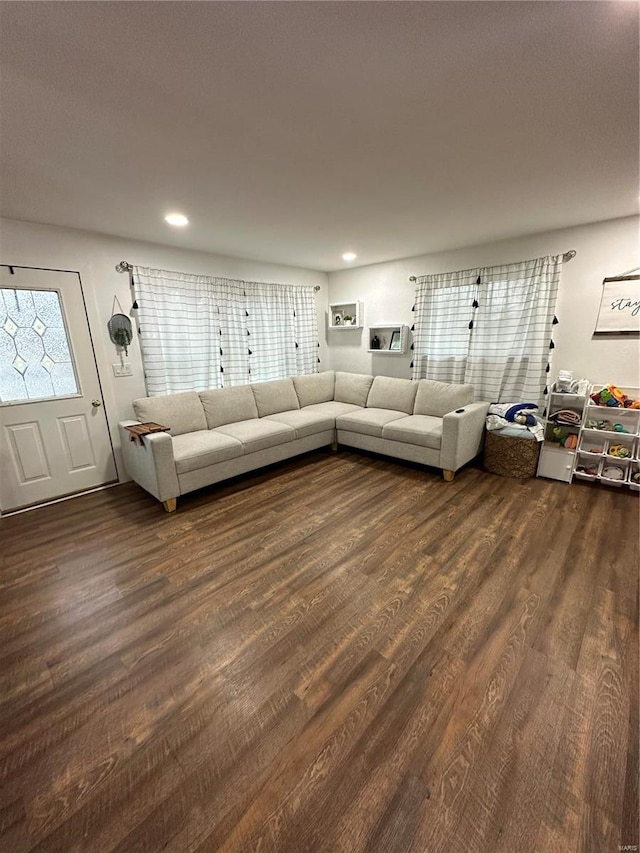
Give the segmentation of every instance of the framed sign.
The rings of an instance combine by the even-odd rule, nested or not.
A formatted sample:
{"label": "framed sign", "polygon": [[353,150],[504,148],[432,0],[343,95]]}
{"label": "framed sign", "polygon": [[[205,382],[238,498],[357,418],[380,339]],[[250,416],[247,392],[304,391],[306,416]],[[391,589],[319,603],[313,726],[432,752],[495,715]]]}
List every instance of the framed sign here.
{"label": "framed sign", "polygon": [[597,320],[594,335],[640,335],[640,275],[630,275],[604,279],[601,301]]}

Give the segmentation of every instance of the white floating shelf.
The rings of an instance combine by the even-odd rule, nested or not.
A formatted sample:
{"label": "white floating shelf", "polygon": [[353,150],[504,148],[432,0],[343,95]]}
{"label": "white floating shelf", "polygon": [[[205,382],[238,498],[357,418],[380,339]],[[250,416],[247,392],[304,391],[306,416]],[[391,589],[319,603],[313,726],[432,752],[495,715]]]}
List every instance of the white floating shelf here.
{"label": "white floating shelf", "polygon": [[[334,303],[329,305],[329,317],[328,328],[331,330],[341,330],[362,329],[363,325],[363,304],[359,301],[350,302]],[[351,321],[344,322],[345,316],[352,317]]]}
{"label": "white floating shelf", "polygon": [[[409,328],[407,324],[379,324],[368,328],[369,345],[375,336],[380,342],[380,348],[369,347],[368,352],[373,354],[396,355],[406,355],[408,350]],[[394,334],[397,334],[399,345],[397,348],[391,349],[391,345],[394,340]]]}

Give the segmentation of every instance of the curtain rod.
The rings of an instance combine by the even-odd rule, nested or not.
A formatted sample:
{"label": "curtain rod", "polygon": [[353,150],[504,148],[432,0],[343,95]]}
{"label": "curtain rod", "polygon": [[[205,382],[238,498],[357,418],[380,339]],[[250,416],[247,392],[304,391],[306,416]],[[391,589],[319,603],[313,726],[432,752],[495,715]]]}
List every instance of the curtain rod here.
{"label": "curtain rod", "polygon": [[[118,263],[115,267],[116,272],[121,273],[126,273],[124,272],[132,273],[133,269],[133,265],[128,262],[123,260]],[[322,288],[318,285],[314,285],[314,291],[318,292]]]}
{"label": "curtain rod", "polygon": [[[563,260],[565,263],[573,259],[577,253],[574,249],[568,251],[563,254]],[[418,276],[410,276],[408,281],[414,282],[417,280]],[[424,276],[419,276],[422,277]]]}

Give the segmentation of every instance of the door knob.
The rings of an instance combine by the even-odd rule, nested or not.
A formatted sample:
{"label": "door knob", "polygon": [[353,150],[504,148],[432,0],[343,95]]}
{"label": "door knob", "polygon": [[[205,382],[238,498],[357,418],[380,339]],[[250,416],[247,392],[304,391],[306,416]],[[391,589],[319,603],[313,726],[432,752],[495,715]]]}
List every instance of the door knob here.
{"label": "door knob", "polygon": [[92,401],[92,406],[95,408],[99,408],[102,404],[100,399],[95,399],[93,400]]}

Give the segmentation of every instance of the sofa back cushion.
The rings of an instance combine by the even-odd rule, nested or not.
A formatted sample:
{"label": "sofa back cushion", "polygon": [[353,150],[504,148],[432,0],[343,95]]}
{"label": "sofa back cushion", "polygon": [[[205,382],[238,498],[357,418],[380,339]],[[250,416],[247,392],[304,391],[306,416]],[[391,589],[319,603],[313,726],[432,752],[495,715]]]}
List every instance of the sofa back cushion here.
{"label": "sofa back cushion", "polygon": [[422,379],[417,383],[418,387],[414,407],[414,414],[442,417],[449,412],[473,402],[474,394],[474,389],[472,385],[464,384],[446,383],[434,380]]}
{"label": "sofa back cushion", "polygon": [[370,388],[373,381],[373,376],[369,375],[349,373],[337,371],[335,375],[335,382],[334,401],[353,404],[365,407]]}
{"label": "sofa back cushion", "polygon": [[287,379],[254,384],[250,386],[253,392],[259,416],[262,417],[280,412],[294,410],[300,407],[292,379]]}
{"label": "sofa back cushion", "polygon": [[207,424],[202,404],[196,391],[161,396],[144,398],[133,401],[133,408],[137,419],[142,422],[155,422],[168,427],[172,435],[178,435],[207,429]]}
{"label": "sofa back cushion", "polygon": [[416,383],[410,380],[383,376],[375,376],[366,403],[368,408],[379,408],[404,412],[412,415],[416,391]]}
{"label": "sofa back cushion", "polygon": [[251,386],[245,385],[201,392],[200,395],[209,430],[232,423],[258,418],[258,412]]}
{"label": "sofa back cushion", "polygon": [[292,379],[300,407],[331,401],[333,401],[334,397],[335,376],[334,371],[326,371],[317,374],[294,376]]}

